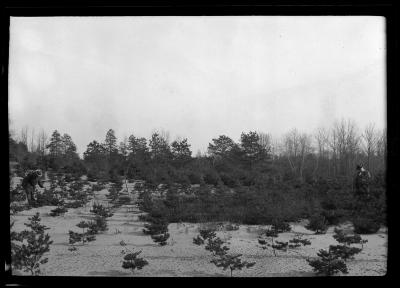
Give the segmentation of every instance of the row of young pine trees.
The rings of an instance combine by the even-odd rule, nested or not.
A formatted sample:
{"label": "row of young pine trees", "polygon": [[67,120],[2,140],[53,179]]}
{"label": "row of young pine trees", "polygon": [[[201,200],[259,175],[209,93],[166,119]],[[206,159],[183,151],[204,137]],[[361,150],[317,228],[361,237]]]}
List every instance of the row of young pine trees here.
{"label": "row of young pine trees", "polygon": [[[355,255],[361,252],[366,241],[358,233],[346,234],[343,230],[335,229],[334,239],[340,244],[330,245],[328,249],[319,251],[316,258],[302,255],[298,248],[312,244],[310,240],[298,234],[288,241],[278,241],[279,234],[291,231],[291,226],[286,222],[276,218],[270,227],[262,232],[258,240],[258,247],[262,250],[270,250],[275,257],[280,253],[295,253],[302,256],[318,275],[325,275],[330,276],[340,272],[348,273],[346,262],[353,259]],[[45,231],[49,228],[41,224],[41,219],[38,212],[33,217],[29,218],[30,222],[24,225],[31,229],[20,232],[11,231],[11,237],[12,267],[19,270],[21,269],[34,275],[40,274],[40,266],[48,262],[48,258],[45,256],[53,242]],[[208,227],[199,229],[199,234],[193,240],[193,244],[204,247],[211,255],[210,263],[224,270],[229,270],[232,277],[235,270],[249,269],[257,263],[244,261],[241,254],[230,253],[230,243],[217,236],[217,227]],[[107,223],[106,219],[113,216],[111,209],[94,202],[91,211],[95,218],[91,221],[81,221],[76,225],[82,232],[69,231],[70,252],[78,250],[76,243],[84,244],[96,240],[96,235],[107,230]],[[150,235],[154,242],[165,247],[170,236],[168,232],[168,221],[162,213],[153,213],[141,216],[141,220],[146,222],[143,231],[145,235]],[[122,267],[132,271],[143,268],[150,263],[143,258],[139,257],[140,251],[129,250],[125,242],[121,241],[123,260]],[[117,186],[111,187],[108,197],[114,208],[122,207],[121,205],[129,203],[130,197],[118,197],[118,190],[122,187]],[[306,228],[311,230],[318,234],[326,233],[327,226],[325,222],[319,218],[312,218]],[[88,199],[83,199],[79,195],[91,193],[82,193],[83,185],[72,185],[76,189],[70,189],[68,194],[69,198],[79,198],[80,204],[86,206]],[[54,217],[62,215],[69,210],[65,207],[65,202],[59,200],[57,207],[49,214]],[[101,190],[104,186],[96,185],[92,191]],[[238,230],[238,225],[230,225],[229,229]],[[353,247],[357,243],[361,247]],[[53,204],[54,199],[48,201]],[[65,182],[61,186],[65,188]],[[61,189],[61,193],[66,191]]]}

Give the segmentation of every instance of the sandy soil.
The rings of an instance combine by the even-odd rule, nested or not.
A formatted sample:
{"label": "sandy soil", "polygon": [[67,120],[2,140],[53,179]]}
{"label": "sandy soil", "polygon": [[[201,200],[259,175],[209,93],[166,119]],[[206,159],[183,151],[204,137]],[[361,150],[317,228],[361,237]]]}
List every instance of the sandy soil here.
{"label": "sandy soil", "polygon": [[[191,240],[198,234],[198,224],[184,223],[173,223],[169,225],[169,232],[171,236],[168,241],[168,245],[162,247],[154,243],[149,235],[144,235],[142,231],[144,223],[138,220],[138,215],[142,212],[135,206],[123,206],[116,210],[113,216],[108,219],[109,230],[105,233],[96,235],[96,241],[83,245],[77,245],[78,251],[68,251],[68,230],[80,232],[79,228],[75,226],[79,221],[93,219],[89,204],[86,208],[71,209],[63,216],[51,217],[47,214],[55,207],[48,206],[22,211],[11,217],[15,222],[15,230],[19,231],[25,228],[24,223],[28,222],[28,218],[38,212],[42,219],[42,223],[50,228],[47,232],[54,242],[46,256],[49,260],[47,264],[41,266],[42,275],[51,276],[145,276],[177,276],[181,277],[200,276],[218,276],[229,277],[230,273],[214,266],[210,261],[213,257],[203,247],[194,245]],[[319,249],[325,249],[332,244],[338,244],[332,236],[334,227],[330,227],[325,235],[313,235],[312,231],[305,229],[304,222],[292,223],[293,232],[280,234],[278,240],[284,240],[294,235],[294,232],[302,233],[311,241],[311,245],[300,249],[296,253],[290,252],[286,253],[278,251],[276,258],[271,251],[259,249],[257,240],[260,229],[265,228],[261,226],[243,225],[237,231],[218,231],[217,235],[229,241],[232,253],[243,253],[243,260],[257,262],[252,268],[234,272],[234,276],[252,277],[307,276],[313,276],[312,268],[307,264],[305,257],[315,257]],[[349,276],[360,275],[384,275],[386,271],[387,247],[387,232],[383,227],[377,234],[361,236],[368,240],[360,254],[356,255],[354,260],[347,261]],[[141,270],[132,272],[122,268],[123,248],[120,244],[121,239],[127,244],[126,248],[137,251],[142,250],[141,256],[150,263]],[[95,193],[95,197],[92,201],[107,203],[105,195],[109,192],[105,189]],[[18,271],[12,271],[17,275],[25,275],[25,273]],[[132,182],[128,190],[132,190]],[[343,225],[350,229],[350,225]]]}

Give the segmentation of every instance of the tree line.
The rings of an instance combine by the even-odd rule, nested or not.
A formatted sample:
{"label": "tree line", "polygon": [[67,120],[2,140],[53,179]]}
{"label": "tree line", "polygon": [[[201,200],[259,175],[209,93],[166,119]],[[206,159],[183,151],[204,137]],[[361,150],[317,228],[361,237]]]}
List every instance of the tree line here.
{"label": "tree line", "polygon": [[170,142],[168,133],[155,131],[149,139],[132,135],[118,143],[118,140],[113,129],[108,130],[103,141],[94,140],[88,144],[82,160],[77,153],[77,149],[70,135],[55,130],[49,139],[43,130],[37,136],[35,140],[33,131],[29,140],[27,127],[21,130],[19,137],[9,135],[10,161],[18,162],[22,171],[36,167],[80,175],[85,174],[94,179],[106,179],[123,176],[129,179],[143,179],[154,183],[173,182],[184,184],[199,184],[203,182],[216,185],[220,182],[230,187],[235,187],[239,185],[251,186],[260,178],[276,183],[291,180],[310,183],[323,179],[340,179],[349,183],[354,178],[355,166],[359,163],[364,163],[364,167],[370,171],[372,175],[384,177],[386,165],[386,130],[380,131],[371,124],[360,132],[353,120],[342,120],[336,122],[330,129],[320,128],[313,134],[301,133],[296,128],[286,133],[279,139],[273,139],[270,134],[255,131],[243,132],[237,142],[225,134],[212,139],[205,154],[199,154],[193,157],[190,144],[186,138],[178,138]]}

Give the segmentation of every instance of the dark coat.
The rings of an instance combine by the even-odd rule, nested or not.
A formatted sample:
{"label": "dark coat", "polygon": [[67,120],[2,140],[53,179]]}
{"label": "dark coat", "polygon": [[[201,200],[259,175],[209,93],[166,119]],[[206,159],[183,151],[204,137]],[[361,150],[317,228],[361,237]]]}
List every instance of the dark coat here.
{"label": "dark coat", "polygon": [[43,188],[43,184],[40,178],[35,172],[30,172],[32,173],[28,173],[28,175],[24,177],[23,181],[22,182],[22,186],[24,189],[29,185],[33,187],[35,187],[37,183],[41,188]]}

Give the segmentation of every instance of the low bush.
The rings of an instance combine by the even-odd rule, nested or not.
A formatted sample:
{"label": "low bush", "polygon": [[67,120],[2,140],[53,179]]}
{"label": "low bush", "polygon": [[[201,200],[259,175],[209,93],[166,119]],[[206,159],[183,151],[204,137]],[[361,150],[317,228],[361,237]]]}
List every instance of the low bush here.
{"label": "low bush", "polygon": [[91,226],[96,228],[92,228],[96,231],[103,232],[108,230],[108,227],[106,219],[107,218],[97,215],[96,216],[93,223],[95,224],[93,225]]}
{"label": "low bush", "polygon": [[215,230],[209,229],[202,229],[197,237],[193,238],[193,243],[200,246],[205,244],[205,250],[211,252],[214,257],[210,262],[224,270],[230,269],[230,276],[233,277],[233,271],[237,270],[241,270],[244,268],[250,268],[254,266],[255,262],[250,263],[242,260],[241,258],[242,254],[238,254],[234,255],[227,253],[230,249],[223,240],[216,236]]}
{"label": "low bush", "polygon": [[239,225],[230,223],[229,223],[225,225],[224,228],[227,231],[235,231],[239,230]]}
{"label": "low bush", "polygon": [[90,211],[91,212],[102,217],[108,218],[113,216],[113,213],[109,211],[110,210],[106,208],[100,204],[96,203],[95,202]]}
{"label": "low bush", "polygon": [[71,202],[65,203],[64,207],[67,208],[77,208],[81,207],[85,205],[85,202],[84,202],[80,200],[75,200],[77,201],[73,201]]}
{"label": "low bush", "polygon": [[201,174],[197,173],[192,173],[194,172],[188,174],[188,176],[189,180],[191,184],[198,184],[202,183],[202,179]]}
{"label": "low bush", "polygon": [[355,247],[351,247],[344,245],[330,245],[329,248],[332,253],[336,255],[340,258],[346,261],[349,259],[353,259],[356,254],[360,253],[362,249],[360,248]]}
{"label": "low bush", "polygon": [[168,222],[166,218],[159,214],[155,214],[148,217],[147,216],[147,221],[149,221],[149,223],[144,224],[143,234],[150,235],[154,242],[155,242],[162,246],[166,245],[166,241],[170,236],[168,232]]}
{"label": "low bush", "polygon": [[316,234],[322,234],[326,233],[327,227],[328,229],[327,222],[324,216],[320,214],[314,214],[309,220],[308,226],[307,224],[305,227],[307,229],[313,231],[315,231]]}
{"label": "low bush", "polygon": [[36,197],[36,201],[35,202],[37,207],[46,206],[57,206],[61,204],[61,200],[55,197],[55,194],[53,190],[45,189],[43,193],[38,193]]}
{"label": "low bush", "polygon": [[130,204],[131,200],[132,199],[128,196],[119,196],[117,200],[118,204],[125,205],[126,205]]}
{"label": "low bush", "polygon": [[25,201],[26,199],[26,194],[21,185],[19,183],[15,188],[11,189],[10,187],[10,202],[18,202]]}
{"label": "low bush", "polygon": [[97,183],[99,184],[94,184],[92,185],[92,189],[94,192],[99,191],[100,191],[106,188],[104,184],[103,184]]}
{"label": "low bush", "polygon": [[340,224],[342,220],[346,215],[345,211],[341,209],[324,209],[323,211],[322,209],[321,215],[325,218],[328,225],[336,225]]}
{"label": "low bush", "polygon": [[17,269],[21,269],[34,275],[40,274],[40,265],[44,264],[48,262],[48,258],[43,258],[44,254],[50,251],[50,245],[54,242],[50,240],[50,235],[43,233],[50,228],[40,224],[41,220],[38,212],[35,215],[29,218],[30,222],[23,224],[31,229],[20,232],[11,231],[10,235],[11,245],[11,254],[12,266]]}
{"label": "low bush", "polygon": [[169,240],[170,234],[167,232],[165,232],[165,233],[153,235],[151,235],[151,237],[153,241],[161,246],[165,246],[167,243],[168,238]]}
{"label": "low bush", "polygon": [[74,244],[81,241],[83,246],[85,243],[95,241],[96,238],[95,237],[94,233],[86,231],[84,230],[91,226],[90,222],[80,221],[76,226],[82,229],[83,233],[79,233],[69,230],[69,244]]}
{"label": "low bush", "polygon": [[339,258],[339,256],[329,249],[328,251],[321,249],[317,254],[319,258],[315,259],[307,259],[308,264],[313,267],[313,269],[318,275],[327,276],[331,276],[340,272],[345,273],[343,274],[348,274],[347,266],[345,262]]}
{"label": "low bush", "polygon": [[11,203],[10,206],[10,215],[13,215],[17,213],[26,209],[28,208],[24,205],[19,205],[15,203]]}
{"label": "low bush", "polygon": [[216,173],[209,172],[204,175],[203,179],[206,184],[208,184],[216,186],[220,180],[220,179],[217,173]]}
{"label": "low bush", "polygon": [[144,266],[148,265],[148,262],[142,258],[139,258],[138,255],[142,252],[140,251],[136,252],[133,252],[128,254],[124,256],[124,260],[122,264],[122,268],[126,269],[130,269],[133,273],[135,269],[141,270]]}
{"label": "low bush", "polygon": [[62,215],[68,211],[68,209],[64,206],[58,206],[57,208],[50,210],[52,211],[48,214],[53,217],[57,216]]}
{"label": "low bush", "polygon": [[227,254],[228,255],[220,255],[215,259],[211,260],[211,264],[212,263],[218,267],[220,267],[224,270],[230,269],[230,276],[233,277],[233,271],[237,270],[241,270],[244,268],[249,268],[253,267],[256,263],[255,262],[251,262],[243,261],[241,258],[242,254],[231,255]]}
{"label": "low bush", "polygon": [[290,224],[278,218],[273,220],[272,223],[271,229],[278,233],[290,232],[291,231],[291,227]]}
{"label": "low bush", "polygon": [[369,218],[361,217],[360,217],[353,220],[354,229],[355,233],[360,234],[373,234],[377,232],[380,228],[380,225],[378,221]]}

